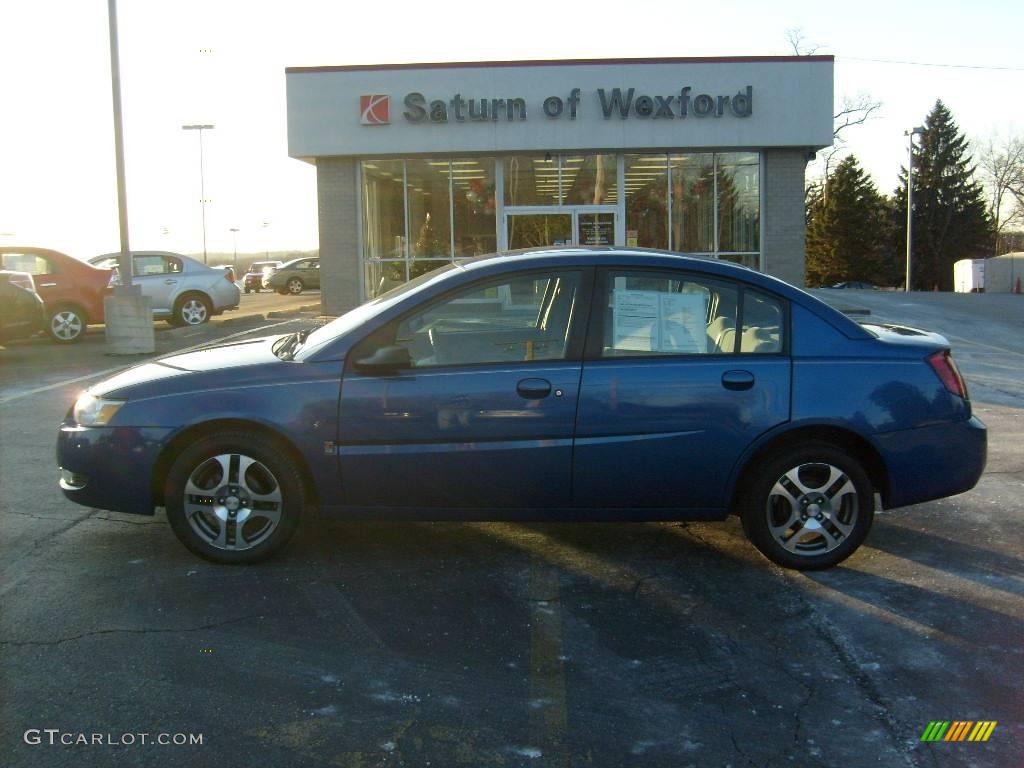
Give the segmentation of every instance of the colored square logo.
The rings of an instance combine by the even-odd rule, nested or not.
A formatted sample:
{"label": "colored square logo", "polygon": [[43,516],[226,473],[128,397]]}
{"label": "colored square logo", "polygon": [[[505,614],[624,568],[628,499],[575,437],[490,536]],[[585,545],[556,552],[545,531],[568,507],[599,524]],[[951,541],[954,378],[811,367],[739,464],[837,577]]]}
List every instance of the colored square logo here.
{"label": "colored square logo", "polygon": [[361,116],[360,121],[362,125],[386,125],[390,123],[390,101],[389,96],[385,95],[373,94],[375,95],[364,95],[360,97],[360,106]]}

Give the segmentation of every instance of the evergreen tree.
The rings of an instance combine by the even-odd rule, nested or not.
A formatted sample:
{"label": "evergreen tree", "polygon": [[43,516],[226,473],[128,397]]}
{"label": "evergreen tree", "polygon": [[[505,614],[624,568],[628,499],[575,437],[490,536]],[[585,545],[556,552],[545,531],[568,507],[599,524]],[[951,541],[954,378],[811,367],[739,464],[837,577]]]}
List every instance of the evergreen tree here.
{"label": "evergreen tree", "polygon": [[[953,290],[953,262],[967,258],[980,258],[991,254],[992,226],[986,207],[983,188],[974,178],[974,168],[969,162],[968,146],[946,106],[939,99],[925,121],[925,132],[913,150],[913,201],[912,288],[927,290],[937,287],[941,290]],[[900,170],[900,184],[893,194],[892,216],[893,248],[906,250],[907,171],[905,167]]]}
{"label": "evergreen tree", "polygon": [[873,283],[889,283],[892,272],[886,246],[886,208],[885,201],[854,156],[850,155],[836,166],[821,193],[810,201],[806,242],[807,284],[813,286],[827,286],[843,280],[863,281]]}

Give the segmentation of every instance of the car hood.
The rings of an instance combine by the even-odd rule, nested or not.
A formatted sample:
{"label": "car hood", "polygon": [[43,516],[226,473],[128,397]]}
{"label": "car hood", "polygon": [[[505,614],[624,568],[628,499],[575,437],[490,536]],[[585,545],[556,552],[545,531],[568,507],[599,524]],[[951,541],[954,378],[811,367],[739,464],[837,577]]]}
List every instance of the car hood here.
{"label": "car hood", "polygon": [[160,380],[198,372],[214,371],[283,362],[272,351],[274,342],[281,336],[272,336],[229,343],[167,356],[123,371],[91,387],[89,391],[96,396],[143,384],[153,383]]}

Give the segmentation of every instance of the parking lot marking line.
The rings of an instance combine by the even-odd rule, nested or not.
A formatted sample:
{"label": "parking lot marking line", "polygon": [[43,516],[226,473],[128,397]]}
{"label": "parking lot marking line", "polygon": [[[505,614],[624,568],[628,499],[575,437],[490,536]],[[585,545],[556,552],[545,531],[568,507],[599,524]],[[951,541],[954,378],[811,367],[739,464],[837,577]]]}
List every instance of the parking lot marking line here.
{"label": "parking lot marking line", "polygon": [[61,388],[92,379],[103,377],[129,367],[171,354],[183,354],[226,341],[241,336],[267,330],[294,322],[294,320],[284,321],[239,332],[208,342],[195,345],[168,353],[162,353],[141,359],[129,364],[113,367],[89,374],[60,381],[0,398],[0,405],[4,405],[33,395]]}

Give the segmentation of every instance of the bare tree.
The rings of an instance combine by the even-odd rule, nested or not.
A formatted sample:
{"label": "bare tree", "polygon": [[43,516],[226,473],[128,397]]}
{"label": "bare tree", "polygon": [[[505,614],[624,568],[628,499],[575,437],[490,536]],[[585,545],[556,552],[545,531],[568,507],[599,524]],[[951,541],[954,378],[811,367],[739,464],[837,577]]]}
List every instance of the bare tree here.
{"label": "bare tree", "polygon": [[[861,92],[852,97],[844,95],[833,116],[833,145],[825,149],[820,159],[821,175],[817,180],[809,181],[805,197],[808,205],[816,195],[827,196],[828,179],[834,162],[846,152],[846,140],[844,133],[849,128],[864,124],[881,108],[882,103],[874,99],[867,93]],[[817,43],[811,44],[807,42],[803,29],[798,27],[786,29],[785,36],[794,55],[807,56],[815,54],[822,46]]]}
{"label": "bare tree", "polygon": [[982,145],[977,159],[989,197],[989,213],[992,220],[994,232],[994,255],[1005,252],[1005,237],[1014,225],[1024,224],[1024,141],[1019,137],[1008,137],[1004,139],[993,133]]}
{"label": "bare tree", "polygon": [[794,55],[798,56],[813,55],[821,48],[820,44],[807,44],[805,36],[802,28],[796,27],[785,30],[785,37],[791,48]]}

